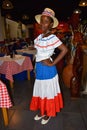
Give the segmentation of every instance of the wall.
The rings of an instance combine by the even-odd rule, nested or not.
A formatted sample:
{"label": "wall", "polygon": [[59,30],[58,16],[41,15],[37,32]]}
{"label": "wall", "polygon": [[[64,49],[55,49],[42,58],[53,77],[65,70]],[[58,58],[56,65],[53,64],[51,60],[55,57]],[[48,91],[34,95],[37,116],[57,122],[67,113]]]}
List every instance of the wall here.
{"label": "wall", "polygon": [[21,29],[20,27],[20,23],[6,18],[5,20],[5,18],[1,16],[1,9],[0,12],[0,42],[4,41],[4,39],[8,38],[6,37],[11,38],[18,38],[18,37],[22,38],[20,37],[27,38],[29,37],[29,33],[28,28],[26,25],[22,24],[21,25]]}
{"label": "wall", "polygon": [[32,40],[34,39],[34,24],[31,24],[27,25],[27,32],[31,41]]}
{"label": "wall", "polygon": [[[10,36],[10,38],[19,38],[17,37],[22,38],[22,37],[26,38],[28,34],[26,34],[27,30],[27,29],[26,25],[22,24],[21,22],[17,22],[9,19],[6,19],[7,29]],[[23,36],[22,34],[23,32]]]}
{"label": "wall", "polygon": [[19,31],[18,27],[18,23],[9,19],[6,19],[6,21],[7,27],[6,25],[8,32],[9,34],[10,32],[10,38],[17,38],[18,36],[21,37],[21,31]]}

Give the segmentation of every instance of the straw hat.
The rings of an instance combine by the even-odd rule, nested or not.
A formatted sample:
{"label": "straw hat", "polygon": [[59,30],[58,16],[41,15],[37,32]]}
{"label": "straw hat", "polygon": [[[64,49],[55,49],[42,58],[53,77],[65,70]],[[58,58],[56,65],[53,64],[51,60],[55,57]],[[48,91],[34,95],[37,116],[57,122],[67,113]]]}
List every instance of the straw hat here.
{"label": "straw hat", "polygon": [[35,16],[35,18],[38,24],[39,23],[40,25],[40,19],[42,15],[45,15],[51,17],[53,20],[54,21],[53,25],[52,29],[53,28],[57,27],[59,22],[58,21],[56,17],[55,18],[55,13],[52,9],[48,8],[45,8],[43,12],[41,13],[43,14],[39,14]]}

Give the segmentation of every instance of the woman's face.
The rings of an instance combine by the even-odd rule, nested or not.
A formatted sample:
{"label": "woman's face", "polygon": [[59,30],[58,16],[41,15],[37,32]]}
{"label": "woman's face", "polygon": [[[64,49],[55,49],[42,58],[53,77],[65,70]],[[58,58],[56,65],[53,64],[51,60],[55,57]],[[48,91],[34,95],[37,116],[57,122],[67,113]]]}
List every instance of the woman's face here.
{"label": "woman's face", "polygon": [[40,25],[43,32],[44,33],[45,33],[50,29],[52,28],[52,24],[53,24],[50,17],[48,16],[43,15],[42,17],[41,15]]}

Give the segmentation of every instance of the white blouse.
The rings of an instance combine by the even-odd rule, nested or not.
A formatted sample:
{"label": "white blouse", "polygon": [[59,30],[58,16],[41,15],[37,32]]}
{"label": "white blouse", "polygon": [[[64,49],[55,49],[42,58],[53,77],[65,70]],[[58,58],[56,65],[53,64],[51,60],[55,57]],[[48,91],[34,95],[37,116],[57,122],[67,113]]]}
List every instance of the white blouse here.
{"label": "white blouse", "polygon": [[42,60],[48,59],[49,58],[53,55],[55,48],[56,48],[62,44],[62,43],[56,35],[52,34],[47,37],[43,37],[45,38],[41,37],[44,35],[42,34],[40,34],[34,41],[34,47],[35,47],[37,51],[36,58],[36,62],[38,62]]}

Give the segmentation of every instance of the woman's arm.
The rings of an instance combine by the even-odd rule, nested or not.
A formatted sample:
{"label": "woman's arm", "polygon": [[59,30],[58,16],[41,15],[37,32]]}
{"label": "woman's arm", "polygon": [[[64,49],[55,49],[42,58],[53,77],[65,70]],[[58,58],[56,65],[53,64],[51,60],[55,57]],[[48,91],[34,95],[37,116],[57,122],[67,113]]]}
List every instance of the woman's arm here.
{"label": "woman's arm", "polygon": [[43,60],[43,62],[45,65],[52,66],[57,64],[66,54],[68,50],[66,46],[63,44],[62,44],[57,48],[61,51],[60,52],[56,58],[53,62],[48,59],[47,60]]}
{"label": "woman's arm", "polygon": [[62,44],[57,48],[61,51],[60,52],[54,61],[53,60],[53,65],[55,65],[65,56],[68,51],[67,47],[63,44]]}

